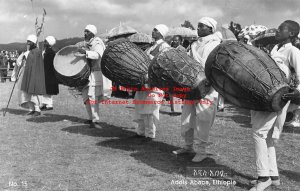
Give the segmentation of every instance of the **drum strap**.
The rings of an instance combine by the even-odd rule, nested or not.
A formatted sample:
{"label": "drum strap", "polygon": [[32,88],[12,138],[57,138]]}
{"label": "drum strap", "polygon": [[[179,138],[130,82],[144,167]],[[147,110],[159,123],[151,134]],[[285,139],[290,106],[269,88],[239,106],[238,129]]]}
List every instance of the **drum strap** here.
{"label": "drum strap", "polygon": [[156,46],[155,49],[150,52],[151,55],[155,57],[159,52],[160,51],[160,47],[161,47],[163,43],[164,43],[166,42],[162,42]]}

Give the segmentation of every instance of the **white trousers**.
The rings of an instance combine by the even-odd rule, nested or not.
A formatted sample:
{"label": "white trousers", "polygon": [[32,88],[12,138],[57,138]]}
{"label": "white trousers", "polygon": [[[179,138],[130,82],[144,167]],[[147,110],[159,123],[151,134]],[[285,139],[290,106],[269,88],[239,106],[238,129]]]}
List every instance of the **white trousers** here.
{"label": "white trousers", "polygon": [[174,112],[182,112],[182,108],[181,107],[182,105],[175,102],[181,102],[181,99],[173,96],[170,94],[169,93],[170,97],[170,101],[171,111]]}
{"label": "white trousers", "polygon": [[44,105],[46,105],[48,107],[53,107],[53,96],[51,95],[42,95],[40,96],[39,97],[39,98],[41,102],[41,106]]}
{"label": "white trousers", "polygon": [[29,94],[23,91],[22,90],[24,98],[21,103],[20,106],[29,109],[31,111],[36,111],[40,112],[41,111],[40,108],[40,100],[38,95]]}
{"label": "white trousers", "polygon": [[136,129],[136,133],[139,135],[141,135],[146,137],[155,138],[156,134],[157,121],[158,121],[153,114],[141,114],[140,119],[138,119],[135,121],[139,124],[138,125]]}
{"label": "white trousers", "polygon": [[204,152],[206,147],[209,143],[208,141],[209,137],[209,133],[212,126],[214,122],[217,111],[218,97],[218,93],[214,90],[204,98],[200,100],[195,100],[195,104],[184,104],[183,106],[181,118],[181,134],[183,138],[185,143],[184,148],[191,148],[195,142],[194,148],[196,152]]}
{"label": "white trousers", "polygon": [[85,105],[88,115],[90,121],[91,119],[94,123],[95,122],[100,120],[99,113],[99,103],[90,103],[86,102]]}
{"label": "white trousers", "polygon": [[136,92],[134,100],[143,101],[156,101],[156,103],[146,104],[135,104],[135,106],[134,121],[138,123],[138,125],[136,129],[137,134],[147,136],[145,137],[155,138],[156,134],[156,129],[158,125],[159,117],[159,111],[161,104],[161,102],[163,99],[164,92],[160,90],[155,90],[157,91],[138,91]]}
{"label": "white trousers", "polygon": [[91,119],[93,122],[98,121],[100,120],[99,113],[99,109],[100,101],[104,99],[106,99],[105,98],[102,93],[102,86],[87,86],[87,87],[83,89],[82,94],[83,101],[85,105],[86,110],[90,121]]}
{"label": "white trousers", "polygon": [[281,111],[277,112],[251,111],[251,122],[253,130],[253,136],[255,148],[256,161],[256,165],[257,171],[258,176],[277,176],[279,175],[277,166],[276,153],[275,149],[274,140],[279,138],[281,132],[285,121],[287,110],[289,106],[290,102],[288,102]]}
{"label": "white trousers", "polygon": [[218,109],[223,109],[224,107],[224,97],[219,94],[218,101]]}

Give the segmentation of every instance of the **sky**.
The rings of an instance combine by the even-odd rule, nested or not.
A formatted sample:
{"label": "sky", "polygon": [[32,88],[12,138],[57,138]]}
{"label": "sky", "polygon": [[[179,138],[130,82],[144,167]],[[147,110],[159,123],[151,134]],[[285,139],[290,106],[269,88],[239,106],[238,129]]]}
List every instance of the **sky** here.
{"label": "sky", "polygon": [[44,31],[40,37],[41,40],[48,35],[52,35],[59,39],[75,37],[82,37],[84,28],[88,24],[94,24],[98,29],[98,34],[104,33],[121,24],[130,26],[134,28],[138,31],[150,34],[154,26],[158,24],[165,24],[170,27],[176,27],[181,25],[185,20],[189,20],[194,26],[197,26],[197,21],[204,16],[208,16],[217,20],[219,25],[223,25],[227,24],[231,21],[239,23],[244,27],[248,25],[255,24],[263,25],[269,28],[277,28],[281,22],[288,19],[297,21],[300,24],[300,0],[0,0],[0,44],[16,42],[25,42],[28,35],[35,32],[34,24],[38,16],[38,25],[42,23],[43,7],[46,11],[44,26]]}

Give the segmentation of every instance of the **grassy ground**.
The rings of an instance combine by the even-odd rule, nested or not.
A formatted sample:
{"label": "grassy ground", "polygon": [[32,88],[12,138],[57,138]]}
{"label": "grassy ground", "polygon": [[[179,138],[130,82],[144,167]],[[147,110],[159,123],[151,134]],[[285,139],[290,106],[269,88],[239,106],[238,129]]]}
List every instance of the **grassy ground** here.
{"label": "grassy ground", "polygon": [[[86,191],[99,190],[107,191],[114,190],[130,191],[135,190],[182,190],[237,191],[250,189],[249,180],[255,177],[254,151],[251,133],[249,111],[237,108],[226,103],[225,112],[219,112],[211,133],[211,140],[214,144],[208,150],[212,153],[211,157],[198,164],[190,162],[194,155],[175,156],[171,152],[181,146],[183,142],[180,136],[180,116],[169,116],[170,106],[163,106],[161,110],[161,117],[156,140],[150,143],[145,143],[130,138],[134,133],[135,124],[132,120],[133,105],[102,105],[101,110],[101,124],[95,129],[89,129],[87,125],[82,124],[86,117],[86,113],[80,98],[75,98],[68,92],[66,87],[61,86],[59,95],[55,97],[54,111],[45,111],[41,117],[33,118],[25,116],[26,111],[18,107],[16,92],[13,96],[6,117],[1,112],[0,123],[0,190],[13,191],[11,190],[49,191],[82,190]],[[277,148],[278,162],[282,183],[278,188],[272,187],[267,190],[282,191],[300,191],[300,141],[299,129],[286,129]],[[236,181],[235,186],[213,185],[213,179],[195,178],[190,170],[202,168],[224,169],[227,174],[226,181]],[[5,108],[13,83],[0,83],[0,110]],[[186,181],[186,185],[173,184],[177,181],[182,183]],[[200,185],[208,181],[211,185]]]}

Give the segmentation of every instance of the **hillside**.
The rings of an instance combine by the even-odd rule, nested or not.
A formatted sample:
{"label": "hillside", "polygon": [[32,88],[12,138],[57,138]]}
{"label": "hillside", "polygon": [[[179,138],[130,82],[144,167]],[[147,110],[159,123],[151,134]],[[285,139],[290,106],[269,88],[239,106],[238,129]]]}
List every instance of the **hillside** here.
{"label": "hillside", "polygon": [[[58,50],[68,45],[72,45],[77,43],[78,42],[83,40],[83,38],[81,37],[75,37],[66,39],[58,40],[55,46],[53,47],[57,50]],[[15,50],[21,51],[25,50],[26,46],[25,43],[10,43],[8,44],[0,44],[0,50],[14,51]],[[43,46],[43,42],[39,42],[41,48]]]}

